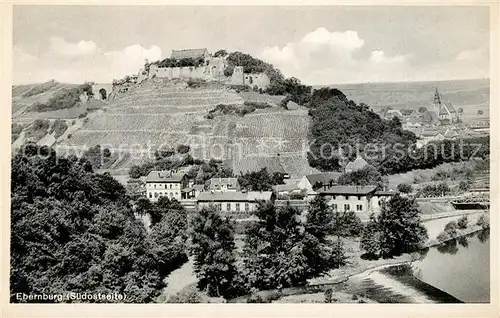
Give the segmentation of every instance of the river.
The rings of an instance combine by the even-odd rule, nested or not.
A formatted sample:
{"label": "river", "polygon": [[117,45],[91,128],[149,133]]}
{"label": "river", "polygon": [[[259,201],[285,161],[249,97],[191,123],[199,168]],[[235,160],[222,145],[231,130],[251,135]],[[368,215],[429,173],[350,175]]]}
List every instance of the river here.
{"label": "river", "polygon": [[414,276],[423,281],[467,303],[488,303],[490,299],[490,256],[489,229],[450,241],[446,245],[430,248],[427,252],[423,254],[423,259],[417,261],[412,264],[413,272]]}
{"label": "river", "polygon": [[423,250],[421,259],[410,264],[397,266],[389,266],[383,269],[371,271],[351,277],[346,287],[349,292],[362,294],[378,302],[407,303],[490,303],[490,257],[489,230],[484,230],[449,242],[444,245]]}

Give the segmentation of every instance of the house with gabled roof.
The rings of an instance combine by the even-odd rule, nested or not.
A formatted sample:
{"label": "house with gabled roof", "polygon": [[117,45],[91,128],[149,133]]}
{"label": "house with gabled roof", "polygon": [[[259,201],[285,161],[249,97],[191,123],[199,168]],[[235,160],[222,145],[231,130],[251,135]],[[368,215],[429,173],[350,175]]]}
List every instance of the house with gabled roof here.
{"label": "house with gabled roof", "polygon": [[342,174],[339,172],[323,172],[325,173],[310,174],[305,176],[299,181],[297,185],[300,190],[304,190],[308,193],[314,193],[314,187],[318,186],[322,186],[326,184],[332,184],[336,183],[338,179]]}
{"label": "house with gabled roof", "polygon": [[184,171],[174,170],[169,171],[152,171],[147,175],[145,183],[146,183],[146,194],[148,199],[154,202],[158,201],[159,197],[165,196],[171,199],[181,200],[182,196],[182,190],[188,187],[188,178]]}
{"label": "house with gabled roof", "polygon": [[365,159],[358,155],[356,159],[354,161],[350,162],[346,165],[344,170],[345,170],[346,173],[349,173],[360,170],[364,168],[369,165],[367,161]]}
{"label": "house with gabled roof", "polygon": [[227,191],[231,192],[235,192],[240,190],[240,185],[238,181],[238,178],[211,178],[209,182],[209,189],[212,191],[227,192]]}

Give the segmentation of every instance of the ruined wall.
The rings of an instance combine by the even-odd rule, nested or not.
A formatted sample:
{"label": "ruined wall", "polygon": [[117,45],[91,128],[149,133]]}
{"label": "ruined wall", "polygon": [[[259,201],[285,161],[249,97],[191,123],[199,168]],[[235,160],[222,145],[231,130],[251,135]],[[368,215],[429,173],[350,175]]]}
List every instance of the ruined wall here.
{"label": "ruined wall", "polygon": [[94,95],[94,98],[98,100],[101,100],[101,94],[99,94],[99,90],[103,88],[106,90],[107,99],[112,91],[113,87],[111,83],[99,83],[101,84],[96,84],[92,85],[92,91]]}
{"label": "ruined wall", "polygon": [[244,74],[244,85],[247,85],[254,89],[255,85],[258,89],[262,89],[264,90],[270,85],[270,81],[268,76],[264,73],[258,73],[256,74]]}
{"label": "ruined wall", "polygon": [[233,85],[244,85],[244,78],[243,67],[241,66],[235,66],[235,67],[232,74],[230,84]]}

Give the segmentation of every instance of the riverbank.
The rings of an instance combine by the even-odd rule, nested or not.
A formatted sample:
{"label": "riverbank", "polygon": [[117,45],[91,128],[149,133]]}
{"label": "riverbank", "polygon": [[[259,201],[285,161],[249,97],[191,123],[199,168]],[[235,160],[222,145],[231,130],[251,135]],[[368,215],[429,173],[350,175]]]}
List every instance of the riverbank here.
{"label": "riverbank", "polygon": [[449,241],[450,241],[461,238],[461,237],[469,235],[486,229],[481,226],[477,225],[475,225],[465,229],[458,229],[457,231],[457,235],[448,238],[444,240],[429,240],[423,247],[428,248],[438,246]]}

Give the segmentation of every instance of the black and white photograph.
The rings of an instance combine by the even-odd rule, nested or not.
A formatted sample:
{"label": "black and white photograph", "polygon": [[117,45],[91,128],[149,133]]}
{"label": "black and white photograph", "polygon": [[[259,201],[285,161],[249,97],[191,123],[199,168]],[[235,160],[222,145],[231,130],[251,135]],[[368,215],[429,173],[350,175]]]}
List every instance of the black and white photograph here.
{"label": "black and white photograph", "polygon": [[10,213],[10,234],[5,243],[10,250],[9,299],[10,304],[179,304],[318,304],[491,304],[493,299],[490,238],[490,169],[499,156],[491,156],[490,121],[490,84],[493,49],[490,6],[478,6],[200,5],[120,5],[12,5],[12,60],[10,126],[10,151],[3,149],[10,165],[10,200],[2,213]]}

